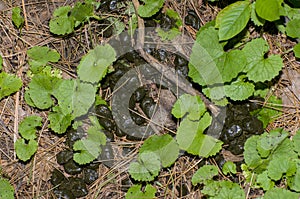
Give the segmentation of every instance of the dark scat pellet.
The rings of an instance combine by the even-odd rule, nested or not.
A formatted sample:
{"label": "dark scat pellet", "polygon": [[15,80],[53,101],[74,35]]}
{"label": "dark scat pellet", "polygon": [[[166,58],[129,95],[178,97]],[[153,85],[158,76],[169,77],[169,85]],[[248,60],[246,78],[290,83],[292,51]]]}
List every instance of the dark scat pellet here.
{"label": "dark scat pellet", "polygon": [[71,188],[71,190],[74,196],[77,197],[82,197],[87,195],[88,194],[88,190],[86,185],[83,179],[81,178],[69,178],[69,182],[68,184]]}
{"label": "dark scat pellet", "polygon": [[65,189],[61,189],[57,188],[59,189],[54,189],[53,193],[54,193],[57,199],[75,199],[75,197],[70,190]]}
{"label": "dark scat pellet", "polygon": [[98,174],[97,170],[92,169],[84,168],[83,173],[83,178],[85,183],[89,185],[91,184],[98,179]]}
{"label": "dark scat pellet", "polygon": [[61,165],[65,164],[66,163],[73,158],[73,152],[68,150],[65,150],[60,152],[56,155],[57,161],[57,163]]}
{"label": "dark scat pellet", "polygon": [[51,178],[50,179],[50,183],[51,181],[52,185],[56,186],[60,184],[62,181],[66,180],[65,176],[58,170],[56,169],[55,168],[52,172]]}
{"label": "dark scat pellet", "polygon": [[185,24],[193,27],[194,29],[199,30],[201,25],[200,22],[200,20],[196,13],[193,11],[188,11],[188,15],[185,18]]}

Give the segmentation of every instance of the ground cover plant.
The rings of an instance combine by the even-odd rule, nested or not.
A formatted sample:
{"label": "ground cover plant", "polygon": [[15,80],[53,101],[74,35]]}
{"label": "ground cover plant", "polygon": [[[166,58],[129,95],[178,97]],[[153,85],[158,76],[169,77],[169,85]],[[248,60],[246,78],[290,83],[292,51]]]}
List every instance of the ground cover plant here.
{"label": "ground cover plant", "polygon": [[300,26],[300,5],[295,1],[272,0],[240,1],[174,1],[162,0],[104,1],[86,0],[64,2],[14,2],[0,1],[1,52],[0,56],[1,160],[1,198],[195,198],[299,198],[299,122],[298,109],[299,95],[298,87],[300,48],[298,42]]}

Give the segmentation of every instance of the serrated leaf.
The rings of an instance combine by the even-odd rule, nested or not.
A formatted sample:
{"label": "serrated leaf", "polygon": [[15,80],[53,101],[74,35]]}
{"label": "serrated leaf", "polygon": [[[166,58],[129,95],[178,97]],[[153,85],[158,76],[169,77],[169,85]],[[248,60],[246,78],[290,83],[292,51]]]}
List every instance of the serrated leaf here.
{"label": "serrated leaf", "polygon": [[42,118],[38,116],[32,115],[34,116],[29,116],[22,120],[22,121],[19,125],[19,132],[22,137],[27,140],[34,139],[36,138],[36,128],[42,126]]}
{"label": "serrated leaf", "polygon": [[139,6],[138,11],[138,13],[140,16],[145,18],[150,17],[157,13],[162,7],[164,3],[164,0],[142,0],[143,3],[144,1],[144,5]]}
{"label": "serrated leaf", "polygon": [[177,131],[176,139],[178,143],[180,148],[187,151],[188,153],[205,157],[210,157],[208,156],[214,155],[221,149],[222,143],[222,142],[208,135],[203,134],[204,130],[211,124],[212,119],[210,115],[206,112],[200,120],[201,121],[192,121],[187,118],[183,119]]}
{"label": "serrated leaf", "polygon": [[273,188],[275,189],[268,190],[264,195],[264,199],[269,199],[280,198],[297,199],[299,198],[300,194],[298,193],[292,192],[286,189],[280,188]]}
{"label": "serrated leaf", "polygon": [[265,171],[264,172],[258,175],[257,178],[257,184],[265,190],[269,190],[273,188],[275,184],[268,176],[268,172],[266,171]]}
{"label": "serrated leaf", "polygon": [[11,95],[13,93],[17,92],[22,86],[22,81],[14,75],[8,74],[4,72],[1,72],[0,75],[0,100],[5,97]]}
{"label": "serrated leaf", "polygon": [[61,79],[60,79],[43,74],[36,74],[38,75],[34,75],[31,81],[28,86],[29,86],[29,90],[27,92],[30,97],[31,102],[38,108],[43,109],[47,109],[54,105],[54,103],[51,97],[52,93],[56,90],[62,81]]}
{"label": "serrated leaf", "polygon": [[29,140],[28,143],[29,144],[26,144],[24,139],[20,138],[18,139],[17,139],[14,146],[15,146],[15,150],[17,155],[19,159],[25,162],[26,161],[30,159],[35,153],[37,151],[38,145],[37,141],[33,140]]}
{"label": "serrated leaf", "polygon": [[18,7],[14,7],[12,10],[12,21],[13,23],[18,29],[22,27],[24,23],[25,20],[24,19],[22,15],[21,14],[21,9]]}
{"label": "serrated leaf", "polygon": [[254,1],[251,5],[251,21],[257,26],[263,26],[265,23],[265,19],[263,19],[257,15],[256,11],[255,10],[255,3]]}
{"label": "serrated leaf", "polygon": [[260,17],[269,21],[274,21],[280,19],[280,15],[281,3],[284,1],[282,0],[256,0],[256,3],[255,8],[256,12]]}
{"label": "serrated leaf", "polygon": [[286,31],[287,35],[293,38],[300,38],[300,19],[292,19],[294,20],[290,20],[286,25]]}
{"label": "serrated leaf", "polygon": [[155,135],[150,137],[144,142],[142,146],[139,150],[139,154],[144,153],[152,152],[156,154],[159,158],[163,167],[168,167],[172,165],[176,160],[178,158],[179,152],[179,147],[175,140],[170,136],[170,135],[166,134],[161,136]]}
{"label": "serrated leaf", "polygon": [[109,45],[107,44],[108,45],[101,46],[97,46],[92,50],[87,53],[82,59],[78,67],[78,68],[77,72],[80,80],[92,83],[96,83],[100,81],[106,74],[108,68],[116,59],[116,53],[114,49]]}
{"label": "serrated leaf", "polygon": [[269,81],[278,75],[281,70],[283,66],[283,62],[280,56],[278,55],[272,55],[267,58],[264,58],[264,54],[268,51],[268,46],[267,42],[260,38],[253,40],[245,45],[244,49],[242,50],[246,56],[247,58],[247,64],[245,68],[244,67],[244,72],[247,72],[246,76],[251,80],[255,82],[260,82]]}
{"label": "serrated leaf", "polygon": [[255,90],[255,86],[251,83],[249,82],[245,82],[241,79],[239,79],[235,81],[228,85],[225,85],[224,87],[226,95],[226,96],[235,101],[239,100],[239,101],[247,99],[251,96],[252,96]]}
{"label": "serrated leaf", "polygon": [[147,199],[151,199],[155,198],[156,188],[149,184],[147,184],[143,192],[141,189],[142,189],[142,185],[134,185],[129,188],[126,194],[125,198],[128,199],[135,199],[140,198]]}
{"label": "serrated leaf", "polygon": [[14,187],[10,184],[8,180],[0,177],[0,198],[3,199],[14,199]]}
{"label": "serrated leaf", "polygon": [[[218,32],[213,27],[209,27],[205,29],[201,28],[197,35],[196,41],[193,46],[189,64],[189,75],[193,80],[195,82],[203,86],[229,82],[239,74],[244,69],[246,61],[246,57],[242,51],[238,50],[233,50],[229,52],[225,52],[222,45],[219,42],[218,36]],[[240,59],[236,59],[237,56]]]}
{"label": "serrated leaf", "polygon": [[35,74],[41,72],[48,62],[56,62],[60,59],[60,55],[56,50],[48,48],[49,47],[43,46],[35,46],[33,47],[27,51],[27,54],[29,58],[29,62],[31,71]]}
{"label": "serrated leaf", "polygon": [[53,107],[53,112],[50,112],[48,116],[48,120],[50,121],[49,127],[56,133],[61,134],[65,133],[68,127],[70,126],[73,119],[71,114],[63,111],[62,110],[59,106],[55,106],[57,107]]}
{"label": "serrated leaf", "polygon": [[213,177],[218,175],[218,168],[216,166],[212,165],[205,165],[203,166],[197,170],[195,174],[193,175],[192,179],[192,183],[195,187],[195,185],[200,183],[204,183],[208,180],[211,180]]}
{"label": "serrated leaf", "polygon": [[140,154],[139,155],[138,162],[132,162],[129,167],[129,172],[132,178],[138,181],[152,181],[158,175],[161,168],[160,158],[155,154],[157,153],[149,152],[145,152]]}
{"label": "serrated leaf", "polygon": [[205,104],[204,104],[199,96],[194,96],[187,94],[185,94],[180,96],[173,106],[172,110],[172,114],[177,118],[183,118],[186,114],[187,116],[187,118],[191,120],[197,120],[205,113],[206,109]]}
{"label": "serrated leaf", "polygon": [[236,2],[231,4],[220,11],[217,16],[216,21],[216,28],[219,28],[219,40],[221,41],[230,39],[235,36],[243,30],[246,26],[250,18],[251,10],[250,2],[246,1],[238,1]]}
{"label": "serrated leaf", "polygon": [[82,139],[84,140],[79,140],[75,142],[73,146],[73,150],[76,151],[73,157],[75,162],[82,165],[82,164],[86,164],[91,162],[97,158],[101,152],[101,150],[100,143],[98,143],[92,140],[88,139]]}
{"label": "serrated leaf", "polygon": [[75,21],[73,17],[69,17],[69,12],[71,11],[71,7],[69,6],[61,6],[55,10],[49,24],[50,32],[57,35],[63,35],[72,33],[74,31]]}
{"label": "serrated leaf", "polygon": [[299,43],[295,45],[293,49],[295,57],[300,58],[300,43]]}
{"label": "serrated leaf", "polygon": [[72,114],[73,118],[74,118],[78,117],[87,113],[88,111],[92,106],[95,100],[95,96],[96,88],[92,85],[91,84],[82,82],[78,80],[64,80],[59,86],[56,90],[54,90],[53,94],[58,101],[58,103],[60,107],[65,114],[69,113]]}
{"label": "serrated leaf", "polygon": [[268,171],[268,175],[272,180],[277,181],[281,179],[284,173],[285,174],[288,176],[291,176],[295,174],[297,169],[296,166],[295,162],[291,161],[289,158],[283,157],[279,157],[281,158],[276,158],[271,160],[268,165],[267,169]]}
{"label": "serrated leaf", "polygon": [[222,172],[226,175],[232,173],[232,174],[236,174],[237,173],[236,166],[232,161],[229,161],[225,162],[225,163],[222,168]]}
{"label": "serrated leaf", "polygon": [[288,132],[281,130],[276,129],[271,131],[270,130],[269,134],[263,134],[260,136],[260,140],[256,143],[259,145],[265,150],[269,150],[269,151],[274,149],[284,141],[288,136],[289,135]]}

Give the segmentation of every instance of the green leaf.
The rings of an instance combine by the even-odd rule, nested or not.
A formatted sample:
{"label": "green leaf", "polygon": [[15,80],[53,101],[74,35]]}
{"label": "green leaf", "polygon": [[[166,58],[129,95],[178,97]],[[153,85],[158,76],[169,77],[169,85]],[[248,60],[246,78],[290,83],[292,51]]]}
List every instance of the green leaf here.
{"label": "green leaf", "polygon": [[138,26],[138,19],[136,14],[133,14],[130,18],[128,24],[129,28],[128,26],[128,33],[132,38],[134,34],[136,29]]}
{"label": "green leaf", "polygon": [[287,35],[293,38],[300,38],[300,19],[298,18],[299,19],[294,19],[289,21],[286,25],[286,31]]}
{"label": "green leaf", "polygon": [[150,181],[154,180],[155,177],[158,176],[159,172],[161,168],[160,164],[160,159],[158,155],[156,153],[152,152],[143,152],[145,153],[140,153],[138,158],[138,162],[132,162],[129,167],[129,172],[132,178],[138,181]]}
{"label": "green leaf", "polygon": [[75,118],[83,115],[87,113],[88,111],[92,106],[95,100],[95,96],[96,88],[92,85],[91,84],[82,82],[78,80],[64,80],[59,86],[56,90],[54,90],[53,94],[58,101],[58,103],[60,107],[65,114],[70,113],[72,114],[73,118]]}
{"label": "green leaf", "polygon": [[296,166],[295,162],[289,160],[289,158],[285,157],[282,157],[278,158],[272,159],[268,165],[267,169],[268,171],[268,175],[272,180],[277,181],[281,179],[284,173],[285,174],[288,176],[291,176],[295,174],[296,172]]}
{"label": "green leaf", "polygon": [[42,109],[47,109],[53,106],[54,105],[54,101],[52,100],[51,96],[53,93],[58,87],[62,81],[62,80],[55,77],[51,77],[47,75],[43,74],[36,74],[38,75],[34,75],[31,81],[28,86],[29,86],[29,90],[27,92],[30,98],[30,103],[32,102],[37,108]]}
{"label": "green leaf", "polygon": [[147,184],[143,192],[142,189],[142,185],[134,185],[129,188],[126,194],[125,198],[128,199],[136,199],[140,198],[145,199],[151,199],[155,198],[156,188],[149,184]]}
{"label": "green leaf", "polygon": [[300,154],[300,131],[299,129],[293,137],[293,141],[292,139],[294,151],[298,153],[299,156]]}
{"label": "green leaf", "polygon": [[14,25],[18,28],[22,28],[20,27],[24,25],[24,19],[22,15],[21,14],[21,9],[19,7],[16,7],[12,8],[12,21]]}
{"label": "green leaf", "polygon": [[27,51],[27,54],[29,58],[29,62],[31,71],[35,74],[41,72],[44,68],[48,62],[56,62],[60,59],[60,55],[59,54],[56,50],[48,48],[49,47],[43,46],[44,47],[37,46],[35,46],[33,47]]}
{"label": "green leaf", "polygon": [[170,135],[167,134],[159,136],[158,135],[154,135],[150,137],[147,139],[139,150],[139,153],[152,152],[156,154],[159,158],[163,167],[168,167],[172,165],[176,160],[178,157],[179,153],[179,149],[178,145],[174,139],[170,136]]}
{"label": "green leaf", "polygon": [[280,15],[281,3],[284,1],[282,0],[256,0],[256,4],[255,6],[256,12],[258,15],[260,17],[269,21],[274,21],[280,19]]}
{"label": "green leaf", "polygon": [[245,68],[244,67],[244,72],[247,72],[246,76],[251,80],[255,82],[263,82],[267,80],[269,81],[278,75],[281,70],[283,66],[283,62],[280,56],[278,55],[272,55],[267,58],[264,58],[265,53],[269,50],[267,42],[260,38],[253,40],[245,45],[245,46],[242,50],[247,57],[247,64]]}
{"label": "green leaf", "polygon": [[187,116],[187,118],[191,120],[199,120],[201,116],[205,113],[206,109],[205,104],[204,104],[199,96],[193,96],[188,94],[185,94],[181,95],[173,106],[172,110],[172,114],[177,118],[183,118],[186,114]]}
{"label": "green leaf", "polygon": [[251,10],[250,2],[246,1],[238,1],[234,3],[233,3],[226,7],[218,13],[216,20],[216,28],[219,28],[219,40],[221,41],[230,39],[235,36],[243,30],[246,26],[250,18]]}
{"label": "green leaf", "polygon": [[125,25],[123,21],[120,20],[122,19],[115,17],[108,17],[107,20],[110,21],[114,28],[113,29],[113,33],[116,35],[118,35],[124,31],[125,27]]}
{"label": "green leaf", "polygon": [[259,136],[252,136],[245,142],[244,149],[244,159],[246,164],[251,168],[255,168],[259,166],[263,162],[257,150],[257,143],[259,139]]}
{"label": "green leaf", "polygon": [[22,137],[27,140],[35,139],[36,137],[36,128],[42,126],[42,118],[38,116],[32,115],[34,116],[29,116],[22,120],[22,121],[19,125],[19,132]]}
{"label": "green leaf", "polygon": [[222,168],[222,172],[226,175],[232,173],[232,174],[236,174],[237,173],[236,166],[232,161],[229,161],[225,162],[225,163]]}
{"label": "green leaf", "polygon": [[100,143],[98,143],[92,140],[88,139],[82,139],[84,140],[79,140],[74,143],[73,148],[74,151],[77,151],[74,155],[73,157],[75,162],[82,165],[82,164],[86,164],[91,162],[97,158],[101,152],[101,150]]}
{"label": "green leaf", "polygon": [[145,4],[138,7],[138,13],[141,17],[145,18],[150,17],[157,13],[162,7],[164,3],[164,0],[140,0]]}
{"label": "green leaf", "polygon": [[257,26],[263,26],[265,23],[265,19],[263,19],[257,15],[256,11],[255,10],[255,3],[254,1],[251,5],[251,21]]}
{"label": "green leaf", "polygon": [[[282,100],[281,99],[277,99],[275,95],[274,97],[273,95],[269,97],[267,103],[274,104],[278,104],[278,106],[274,106],[274,108],[267,106],[269,107],[263,106],[259,111],[254,114],[257,118],[263,122],[263,128],[266,128],[269,123],[273,121],[282,113],[281,111],[282,107],[281,109]],[[263,95],[262,97],[264,97]]]}
{"label": "green leaf", "polygon": [[74,32],[75,20],[73,17],[69,17],[69,14],[71,10],[71,7],[69,6],[61,6],[55,10],[49,24],[50,32],[57,35],[62,35],[69,34],[73,32]]}
{"label": "green leaf", "polygon": [[211,196],[213,196],[209,198],[222,199],[245,199],[245,194],[244,192],[239,185],[239,184],[228,181],[211,181],[211,182],[206,184],[202,191],[204,194]]}
{"label": "green leaf", "polygon": [[21,14],[21,9],[18,7],[14,7],[12,10],[12,21],[15,26],[19,29],[24,25],[24,19],[22,15]]}
{"label": "green leaf", "polygon": [[299,193],[292,192],[286,189],[279,188],[275,188],[270,190],[265,193],[263,198],[266,199],[283,198],[294,199],[298,199],[300,195]]}
{"label": "green leaf", "polygon": [[211,180],[213,177],[218,175],[218,168],[216,166],[212,165],[205,165],[203,166],[197,170],[195,174],[193,175],[192,179],[192,183],[194,186],[199,183],[204,183],[208,180]]}
{"label": "green leaf", "polygon": [[1,72],[0,75],[0,100],[5,97],[11,95],[13,93],[14,93],[19,90],[22,86],[22,81],[14,75],[8,74],[4,72]]}
{"label": "green leaf", "polygon": [[21,138],[20,138],[16,140],[15,145],[15,150],[17,155],[19,159],[25,162],[26,161],[30,159],[35,153],[37,151],[38,145],[37,141],[33,140],[29,140],[28,144],[25,143],[25,139]]}
{"label": "green leaf", "polygon": [[85,164],[89,163],[94,160],[100,155],[101,151],[101,145],[105,145],[106,143],[106,137],[104,133],[103,134],[103,130],[95,116],[90,116],[89,119],[92,125],[88,128],[87,132],[87,136],[85,139],[79,140],[74,143],[73,148],[76,152],[77,151],[74,155],[74,161],[80,164]]}
{"label": "green leaf", "polygon": [[156,31],[158,35],[161,39],[162,41],[171,40],[175,39],[175,38],[181,34],[181,32],[176,28],[172,28],[168,30],[164,30],[160,28],[157,28]]}
{"label": "green leaf", "polygon": [[101,46],[97,46],[92,50],[87,53],[82,59],[78,67],[78,68],[77,72],[80,80],[92,83],[96,83],[100,81],[106,74],[108,68],[116,59],[116,53],[114,49],[109,45],[107,44],[108,45]]}
{"label": "green leaf", "polygon": [[300,43],[299,43],[295,45],[293,49],[295,56],[295,57],[300,58]]}
{"label": "green leaf", "polygon": [[[229,82],[236,77],[239,73],[243,71],[246,61],[246,57],[242,51],[238,50],[233,50],[229,52],[225,52],[222,45],[219,42],[218,36],[218,32],[213,27],[209,27],[200,29],[197,35],[196,41],[193,46],[189,64],[189,75],[193,81],[203,86]],[[239,56],[239,59],[235,58]]]}
{"label": "green leaf", "polygon": [[179,13],[172,9],[168,9],[170,8],[166,9],[165,14],[166,12],[166,15],[173,19],[175,22],[176,27],[179,28],[183,25],[182,19],[181,18],[179,14]]}
{"label": "green leaf", "polygon": [[299,162],[300,164],[299,160],[296,160],[297,166],[297,170],[294,176],[288,178],[288,186],[291,187],[289,188],[298,192],[300,192],[300,171]]}
{"label": "green leaf", "polygon": [[75,27],[79,26],[91,17],[93,16],[93,5],[90,3],[85,3],[77,2],[73,8],[71,12],[70,17],[73,17],[75,21]]}
{"label": "green leaf", "polygon": [[0,178],[0,198],[3,199],[12,199],[16,198],[14,196],[14,187],[10,184],[8,180],[3,178]]}
{"label": "green leaf", "polygon": [[264,171],[264,172],[258,175],[257,178],[257,184],[265,190],[269,190],[273,188],[275,184],[275,182],[271,180],[268,176],[268,172],[266,171]]}
{"label": "green leaf", "polygon": [[59,106],[55,106],[57,107],[53,107],[53,112],[50,112],[48,116],[48,120],[50,121],[49,127],[56,133],[61,134],[65,133],[68,127],[70,126],[73,119],[71,114],[63,111],[62,110]]}
{"label": "green leaf", "polygon": [[180,148],[187,151],[188,153],[205,157],[210,157],[208,156],[214,155],[221,149],[222,143],[222,142],[210,136],[203,134],[204,130],[211,124],[211,116],[210,116],[207,111],[200,120],[201,121],[192,121],[187,118],[183,119],[177,131],[176,139],[178,143]]}
{"label": "green leaf", "polygon": [[226,96],[235,101],[240,100],[240,101],[243,100],[248,99],[251,95],[252,97],[254,90],[255,92],[255,87],[252,83],[248,82],[244,82],[243,79],[238,78],[237,80],[228,85],[225,85],[224,87],[226,95]]}

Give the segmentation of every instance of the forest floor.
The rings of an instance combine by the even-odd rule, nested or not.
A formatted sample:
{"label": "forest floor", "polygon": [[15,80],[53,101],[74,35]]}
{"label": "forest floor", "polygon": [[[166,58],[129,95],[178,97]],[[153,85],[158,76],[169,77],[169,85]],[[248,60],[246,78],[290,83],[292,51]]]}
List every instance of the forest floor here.
{"label": "forest floor", "polygon": [[[53,187],[49,181],[53,168],[62,169],[56,160],[56,155],[65,148],[65,136],[58,136],[48,128],[47,111],[43,111],[32,108],[24,101],[24,94],[30,80],[28,73],[29,67],[26,51],[35,46],[47,46],[58,51],[61,56],[60,61],[52,66],[61,70],[64,78],[71,78],[76,77],[76,68],[82,56],[92,49],[92,43],[105,43],[108,38],[101,37],[101,31],[95,27],[96,23],[92,22],[79,29],[73,34],[67,37],[57,37],[49,32],[49,22],[55,9],[61,6],[73,5],[77,0],[30,0],[26,1],[16,0],[5,0],[0,2],[0,54],[3,58],[3,71],[16,75],[22,79],[23,86],[20,91],[0,101],[0,163],[2,170],[2,176],[8,178],[15,190],[15,196],[20,199],[45,198],[55,198],[52,191]],[[300,121],[299,109],[300,91],[300,64],[289,50],[295,43],[278,32],[270,30],[262,36],[270,45],[272,54],[281,54],[284,61],[284,67],[274,86],[270,95],[275,95],[283,99],[282,114],[268,126],[267,131],[281,126],[293,134],[299,129]],[[172,167],[163,171],[157,180],[158,198],[193,198],[198,199],[202,197],[199,187],[193,187],[190,180],[196,170],[201,159],[197,157],[182,156]],[[124,198],[127,190],[123,181],[128,179],[128,174],[120,167],[108,168],[100,163],[99,170],[99,177],[89,188],[89,194],[83,198]],[[14,143],[18,136],[18,125],[24,117],[37,114],[43,118],[44,123],[38,134],[38,151],[31,160],[25,163],[18,160],[14,148]],[[219,10],[226,5],[210,4],[205,1],[184,0],[180,1],[167,0],[164,9],[171,8],[177,11],[183,20],[189,10],[196,10],[202,25],[215,18]],[[12,24],[11,11],[12,7],[20,7],[23,11],[25,22],[24,27],[20,31]],[[183,25],[183,32],[194,39],[197,31],[192,26]],[[115,12],[110,15],[117,15],[126,23],[126,15],[121,12]],[[119,138],[115,138],[115,142],[132,142]],[[107,94],[108,90],[101,91],[103,99]],[[254,30],[250,34],[257,35],[258,31]],[[91,29],[93,34],[88,34]]]}

